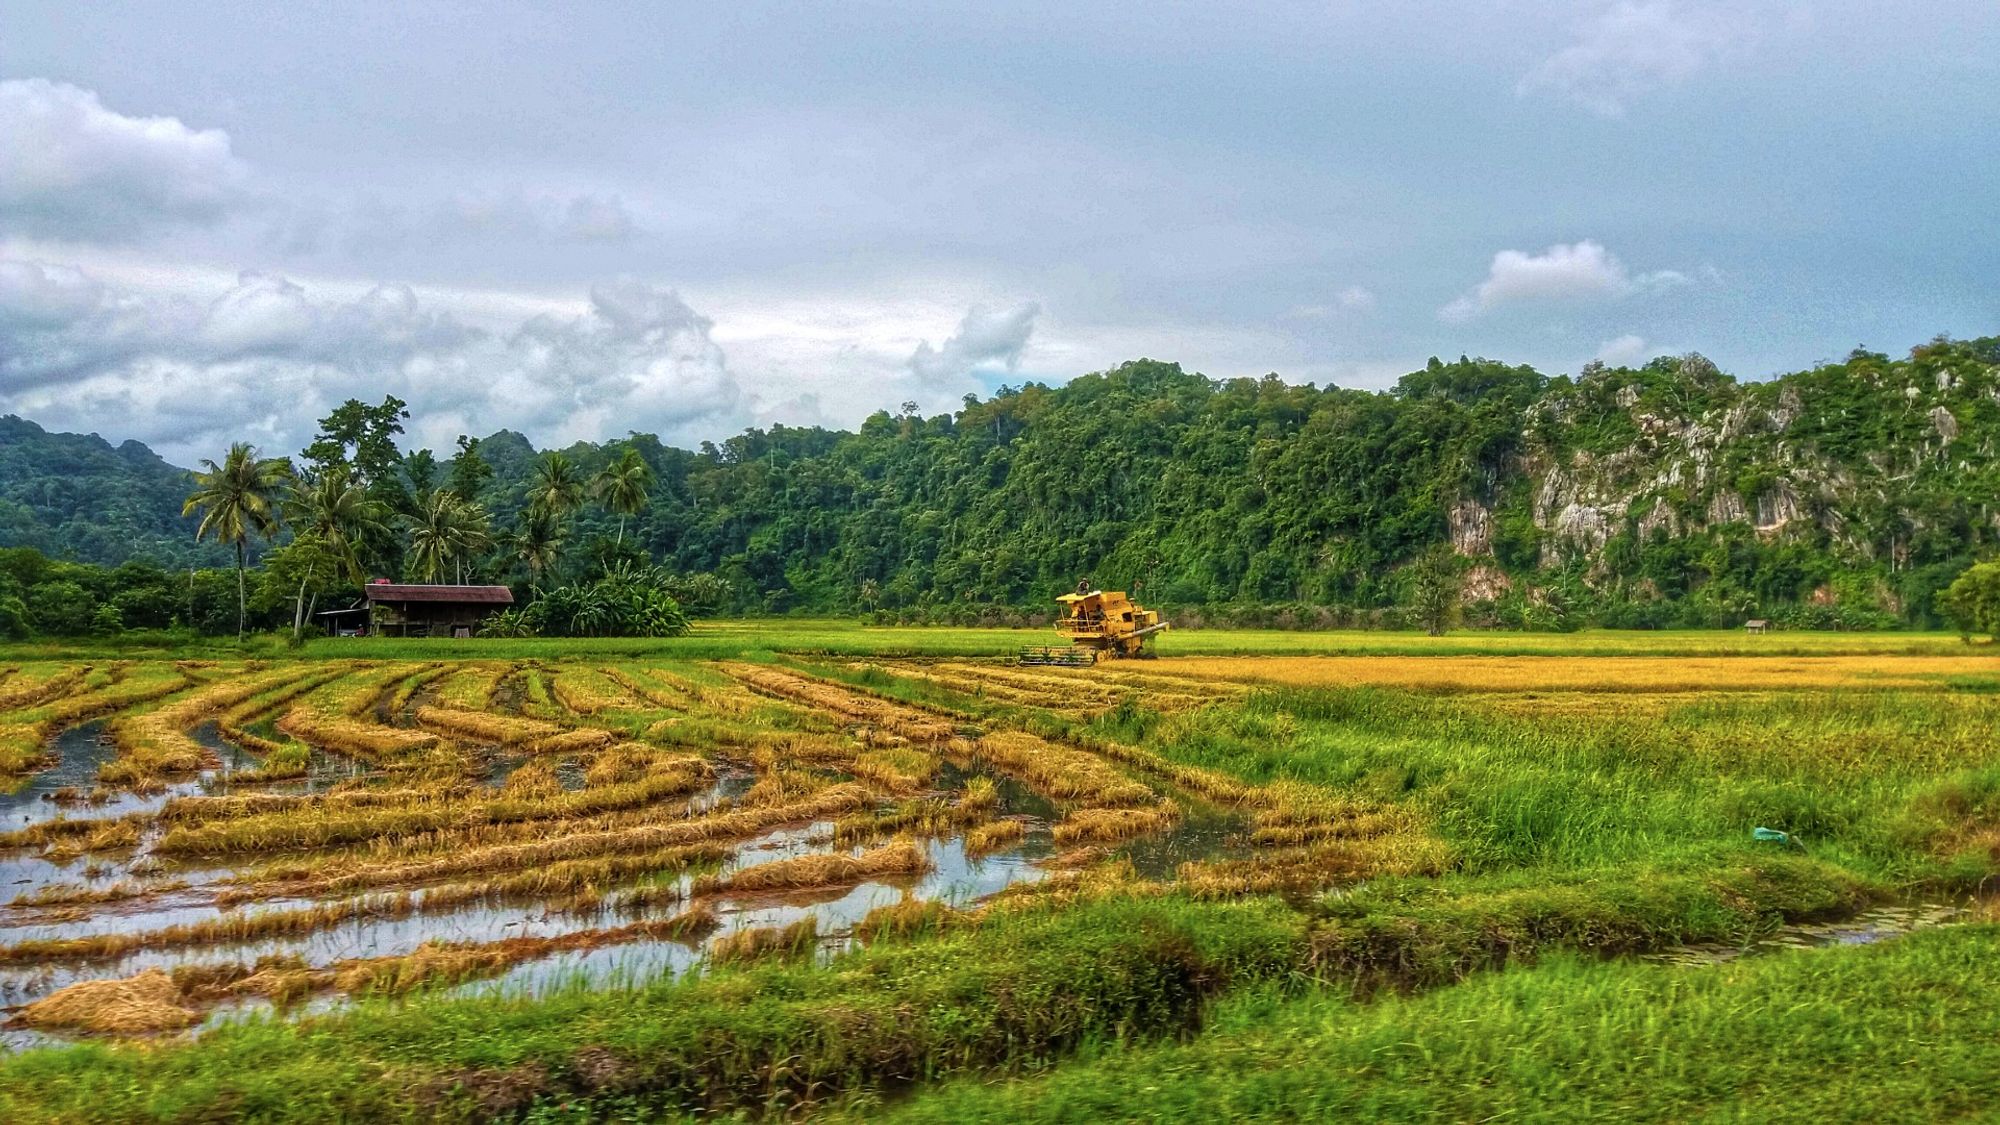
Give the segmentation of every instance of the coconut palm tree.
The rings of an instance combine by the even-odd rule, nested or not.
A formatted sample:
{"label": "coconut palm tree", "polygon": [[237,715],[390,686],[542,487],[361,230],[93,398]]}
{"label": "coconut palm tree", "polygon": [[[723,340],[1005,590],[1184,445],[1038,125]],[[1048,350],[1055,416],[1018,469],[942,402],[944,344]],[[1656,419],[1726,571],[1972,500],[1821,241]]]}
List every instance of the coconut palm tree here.
{"label": "coconut palm tree", "polygon": [[640,512],[648,505],[654,476],[650,467],[634,448],[627,446],[620,457],[606,466],[592,481],[592,490],[607,509],[619,515],[618,543],[622,546],[622,538],[627,518]]}
{"label": "coconut palm tree", "polygon": [[243,637],[247,617],[246,560],[247,544],[253,536],[272,537],[280,527],[276,499],[292,471],[286,460],[259,458],[257,447],[240,442],[232,445],[221,464],[204,458],[204,470],[195,474],[196,489],[184,502],[182,514],[203,513],[196,531],[197,540],[208,538],[234,546],[239,596],[238,637]]}
{"label": "coconut palm tree", "polygon": [[528,505],[561,520],[581,507],[585,493],[585,482],[578,465],[562,453],[550,452],[537,463],[527,495]]}
{"label": "coconut palm tree", "polygon": [[564,530],[558,522],[546,512],[530,509],[523,512],[518,529],[509,538],[507,543],[516,561],[520,562],[528,572],[531,584],[538,585],[557,562],[564,539]]}
{"label": "coconut palm tree", "polygon": [[[354,481],[345,466],[334,466],[319,474],[295,480],[283,509],[298,539],[316,541],[333,564],[350,579],[358,583],[364,580],[358,552],[359,541],[366,535],[383,533],[386,507],[368,496],[366,490]],[[301,580],[295,607],[294,638],[302,635],[305,615],[306,591],[320,560],[313,558]]]}
{"label": "coconut palm tree", "polygon": [[417,576],[427,581],[435,581],[448,570],[455,574],[456,583],[463,584],[465,559],[492,545],[485,509],[446,490],[437,490],[415,516],[407,518],[412,537],[411,560]]}

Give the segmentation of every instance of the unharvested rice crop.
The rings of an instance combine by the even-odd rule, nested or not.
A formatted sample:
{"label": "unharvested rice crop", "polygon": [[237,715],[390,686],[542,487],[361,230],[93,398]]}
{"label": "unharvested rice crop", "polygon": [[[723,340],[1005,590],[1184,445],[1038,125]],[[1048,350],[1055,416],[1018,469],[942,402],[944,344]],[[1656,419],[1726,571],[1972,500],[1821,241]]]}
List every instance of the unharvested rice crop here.
{"label": "unharvested rice crop", "polygon": [[1873,656],[1721,657],[1626,657],[1614,659],[1564,656],[1358,656],[1354,657],[1177,657],[1156,661],[1158,673],[1199,679],[1307,687],[1391,687],[1440,692],[1535,692],[1700,693],[1828,688],[1881,689],[1937,686],[1949,677],[1976,674],[2000,678],[2000,656],[1905,656],[1889,661]]}

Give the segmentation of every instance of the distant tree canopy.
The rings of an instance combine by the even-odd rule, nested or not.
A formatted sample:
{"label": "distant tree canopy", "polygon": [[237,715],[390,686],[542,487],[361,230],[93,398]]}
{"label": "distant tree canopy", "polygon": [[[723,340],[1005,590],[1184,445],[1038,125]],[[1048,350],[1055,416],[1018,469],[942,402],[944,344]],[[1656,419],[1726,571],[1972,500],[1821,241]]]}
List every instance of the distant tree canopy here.
{"label": "distant tree canopy", "polygon": [[2000,637],[2000,562],[1988,562],[1971,567],[1952,583],[1941,600],[1949,617],[1968,636],[1976,633]]}
{"label": "distant tree canopy", "polygon": [[[1943,624],[1945,588],[1973,562],[2000,549],[2000,340],[1938,340],[1896,359],[1870,351],[1767,382],[1739,383],[1699,356],[1663,357],[1638,367],[1588,366],[1573,379],[1483,359],[1434,360],[1384,392],[1291,384],[1277,378],[1214,380],[1146,359],[1056,386],[1006,387],[951,414],[878,411],[852,432],[776,425],[682,451],[645,434],[542,452],[511,431],[460,439],[450,457],[396,449],[407,410],[398,399],[339,407],[297,461],[302,472],[343,467],[389,515],[355,544],[355,559],[373,575],[512,582],[523,591],[589,584],[621,563],[718,579],[717,612],[869,613],[956,621],[1000,607],[1039,609],[1083,575],[1184,614],[1253,622],[1427,624],[1438,617],[1446,558],[1464,623],[1528,628],[1726,626],[1756,615],[1807,628]],[[140,498],[170,492],[150,518],[164,531],[131,535],[129,553],[168,559],[151,546],[177,527],[176,551],[194,551],[190,525],[173,517],[188,478],[130,443],[119,450],[10,419],[0,430],[0,464],[20,467],[0,485],[0,535],[111,562],[106,526],[135,527]],[[120,507],[44,485],[22,442],[101,465],[127,498]]]}

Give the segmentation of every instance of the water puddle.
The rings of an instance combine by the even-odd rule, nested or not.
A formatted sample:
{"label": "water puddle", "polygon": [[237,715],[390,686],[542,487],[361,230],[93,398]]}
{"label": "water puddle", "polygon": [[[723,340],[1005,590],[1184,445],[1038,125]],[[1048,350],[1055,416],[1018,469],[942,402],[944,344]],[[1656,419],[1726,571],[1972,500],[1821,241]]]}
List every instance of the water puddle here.
{"label": "water puddle", "polygon": [[[816,921],[822,957],[850,946],[852,928],[874,910],[912,899],[966,907],[1015,884],[1043,878],[1039,863],[1053,853],[1045,839],[1007,852],[980,857],[967,856],[961,840],[927,842],[931,870],[919,876],[865,881],[855,885],[745,895],[723,894],[712,901],[722,925],[698,945],[653,941],[567,952],[519,965],[495,977],[458,986],[458,994],[500,993],[540,995],[570,987],[613,987],[680,973],[699,961],[703,951],[720,938],[743,930],[787,926],[811,917]],[[819,851],[832,826],[827,824],[775,834],[724,866],[724,870]]]}
{"label": "water puddle", "polygon": [[933,781],[933,795],[949,799],[962,791],[968,781],[978,777],[995,785],[999,811],[1005,815],[1030,818],[1036,821],[1051,823],[1061,818],[1063,811],[1056,803],[1036,793],[1022,782],[984,768],[963,766],[942,758]]}
{"label": "water puddle", "polygon": [[[12,830],[39,823],[61,820],[108,820],[139,813],[156,813],[175,797],[198,795],[226,795],[232,792],[234,774],[258,767],[260,759],[222,736],[213,721],[200,724],[189,732],[191,738],[213,754],[217,765],[145,793],[122,788],[99,787],[98,768],[116,758],[117,751],[101,720],[64,730],[50,744],[57,764],[30,776],[22,787],[0,795],[0,830]],[[259,791],[311,790],[312,778],[292,782],[258,783]],[[323,761],[317,753],[315,766],[329,775],[347,776],[354,763]]]}
{"label": "water puddle", "polygon": [[1728,963],[1742,958],[1792,950],[1872,944],[1902,937],[1914,932],[1964,921],[1972,915],[1970,907],[1926,903],[1878,907],[1836,922],[1790,924],[1743,944],[1719,943],[1692,943],[1641,956],[1642,960],[1682,966],[1704,966]]}
{"label": "water puddle", "polygon": [[51,744],[58,761],[53,766],[29,777],[21,787],[0,795],[0,826],[11,829],[62,816],[70,808],[80,813],[90,807],[60,799],[72,795],[87,795],[95,787],[98,767],[115,757],[116,751],[105,734],[103,722],[93,722],[64,731]]}
{"label": "water puddle", "polygon": [[1251,857],[1249,818],[1244,813],[1187,797],[1181,797],[1183,814],[1179,822],[1164,832],[1135,839],[1121,846],[1117,854],[1129,860],[1139,878],[1165,881],[1175,879],[1181,864],[1195,861],[1245,859]]}
{"label": "water puddle", "polygon": [[[305,934],[137,951],[119,959],[90,962],[50,962],[0,970],[0,1006],[19,1007],[81,980],[124,977],[155,967],[252,961],[267,955],[288,955],[314,965],[406,954],[427,942],[488,943],[516,937],[551,937],[674,916],[687,907],[683,900],[633,910],[620,907],[616,890],[598,908],[562,911],[542,902],[509,904],[478,903],[404,917],[352,920]],[[982,857],[967,856],[961,840],[927,842],[930,870],[922,874],[789,892],[723,893],[705,899],[723,922],[716,936],[750,928],[788,925],[809,916],[816,918],[825,949],[844,945],[846,932],[871,910],[912,897],[964,905],[1043,874],[1038,864],[1051,853],[1045,834],[1009,851]],[[9,908],[0,915],[0,944],[110,932],[142,932],[223,917],[197,879],[226,872],[198,872],[194,889],[151,896],[126,912],[109,903],[76,921],[39,921],[32,910]],[[559,954],[519,965],[500,976],[463,987],[507,987],[537,990],[583,976],[602,984],[605,974],[679,972],[699,958],[700,948],[674,942],[648,941]],[[720,865],[654,882],[687,894],[695,877],[826,851],[834,830],[831,821],[774,830],[748,842]],[[108,874],[86,879],[76,867],[26,857],[9,863],[41,867],[25,880],[102,885],[112,880]],[[313,905],[303,900],[273,900],[247,909],[256,912],[295,909]]]}

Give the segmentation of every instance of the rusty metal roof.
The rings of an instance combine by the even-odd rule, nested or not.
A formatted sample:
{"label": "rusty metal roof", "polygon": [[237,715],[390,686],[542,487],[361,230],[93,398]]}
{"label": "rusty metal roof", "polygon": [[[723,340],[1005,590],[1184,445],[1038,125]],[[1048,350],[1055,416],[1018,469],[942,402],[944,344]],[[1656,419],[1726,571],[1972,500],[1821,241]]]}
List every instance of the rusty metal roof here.
{"label": "rusty metal roof", "polygon": [[377,582],[364,587],[365,597],[371,602],[427,602],[493,604],[512,604],[514,600],[511,590],[505,586],[481,585],[450,585],[387,583]]}

